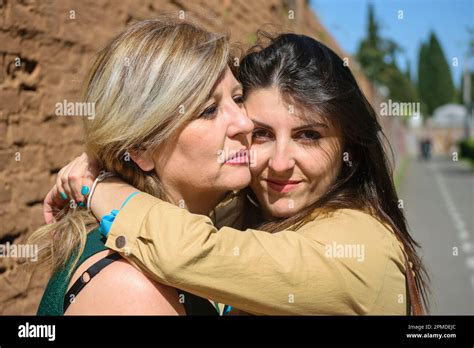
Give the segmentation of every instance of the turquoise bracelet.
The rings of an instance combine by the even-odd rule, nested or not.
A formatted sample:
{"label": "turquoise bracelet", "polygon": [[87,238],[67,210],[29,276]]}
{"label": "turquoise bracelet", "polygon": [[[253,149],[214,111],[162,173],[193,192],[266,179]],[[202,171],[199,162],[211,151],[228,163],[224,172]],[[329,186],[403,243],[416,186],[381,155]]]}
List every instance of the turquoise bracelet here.
{"label": "turquoise bracelet", "polygon": [[137,194],[140,192],[136,191],[129,195],[126,199],[121,206],[119,210],[113,209],[110,214],[106,215],[101,219],[99,227],[99,233],[106,237],[107,237],[109,233],[113,223],[117,215],[122,208],[127,204],[129,200]]}

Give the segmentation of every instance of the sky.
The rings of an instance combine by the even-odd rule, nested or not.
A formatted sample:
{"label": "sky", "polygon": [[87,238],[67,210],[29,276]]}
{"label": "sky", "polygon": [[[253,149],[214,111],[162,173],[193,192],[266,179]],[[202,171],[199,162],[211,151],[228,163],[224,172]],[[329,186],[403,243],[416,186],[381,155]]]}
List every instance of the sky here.
{"label": "sky", "polygon": [[[336,40],[343,50],[352,55],[356,54],[360,41],[367,35],[367,22],[368,4],[372,3],[374,7],[375,17],[380,26],[379,36],[396,41],[404,50],[396,59],[403,72],[406,68],[406,61],[410,61],[412,77],[416,79],[419,50],[422,42],[428,41],[430,31],[434,31],[440,43],[452,72],[454,84],[459,88],[465,58],[465,54],[468,48],[469,38],[468,28],[474,29],[474,0],[311,0],[310,5],[325,27]],[[469,60],[469,65],[474,71],[474,56]],[[459,66],[455,66],[453,58],[457,58]],[[403,18],[399,19],[400,14]]]}

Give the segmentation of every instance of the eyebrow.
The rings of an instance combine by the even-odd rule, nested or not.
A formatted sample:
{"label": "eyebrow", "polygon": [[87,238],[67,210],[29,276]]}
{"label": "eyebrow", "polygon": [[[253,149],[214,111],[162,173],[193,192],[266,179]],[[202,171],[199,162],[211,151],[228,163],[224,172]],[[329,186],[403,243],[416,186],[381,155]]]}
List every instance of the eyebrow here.
{"label": "eyebrow", "polygon": [[235,87],[232,88],[232,92],[233,92],[239,89],[243,90],[243,88],[242,84],[239,83],[233,86]]}
{"label": "eyebrow", "polygon": [[[292,131],[296,131],[304,129],[313,128],[324,128],[328,129],[329,127],[325,124],[318,122],[314,123],[308,124],[302,126],[298,126],[298,127],[292,129]],[[257,125],[265,128],[272,129],[274,128],[262,122],[251,119]]]}
{"label": "eyebrow", "polygon": [[[219,93],[212,93],[207,99],[208,101],[212,99],[216,100],[221,98],[221,94]],[[237,84],[236,84],[232,87],[231,91],[232,95],[235,91],[240,89],[243,90],[243,86],[239,83]]]}

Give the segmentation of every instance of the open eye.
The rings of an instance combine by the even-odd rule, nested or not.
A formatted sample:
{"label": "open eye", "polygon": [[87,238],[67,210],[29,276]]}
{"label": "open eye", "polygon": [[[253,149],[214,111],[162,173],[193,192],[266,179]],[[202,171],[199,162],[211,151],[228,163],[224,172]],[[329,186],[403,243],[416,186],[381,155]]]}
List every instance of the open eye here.
{"label": "open eye", "polygon": [[265,129],[261,128],[256,128],[258,129],[254,129],[252,133],[252,139],[255,141],[265,141],[271,139],[273,135],[272,134],[271,132]]}
{"label": "open eye", "polygon": [[314,142],[318,140],[322,137],[320,133],[316,131],[312,130],[305,130],[298,133],[297,132],[296,138],[306,142]]}

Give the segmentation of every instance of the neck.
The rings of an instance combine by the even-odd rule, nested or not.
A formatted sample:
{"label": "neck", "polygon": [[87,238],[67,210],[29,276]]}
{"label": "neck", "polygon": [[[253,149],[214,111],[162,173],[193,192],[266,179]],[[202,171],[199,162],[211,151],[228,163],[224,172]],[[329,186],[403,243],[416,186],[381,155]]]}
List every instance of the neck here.
{"label": "neck", "polygon": [[196,214],[204,215],[208,216],[218,203],[222,201],[225,196],[226,192],[198,192],[190,190],[176,190],[168,189],[164,191],[168,201],[173,204],[181,207],[186,209],[190,212]]}

